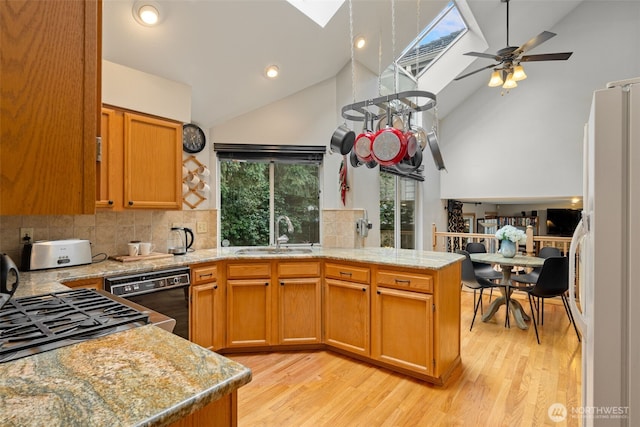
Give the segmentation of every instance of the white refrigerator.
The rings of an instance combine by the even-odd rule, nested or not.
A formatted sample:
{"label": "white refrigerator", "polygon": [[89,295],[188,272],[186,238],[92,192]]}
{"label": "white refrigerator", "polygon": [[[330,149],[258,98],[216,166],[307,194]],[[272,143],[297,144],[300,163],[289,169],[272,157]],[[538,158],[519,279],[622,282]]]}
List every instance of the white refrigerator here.
{"label": "white refrigerator", "polygon": [[579,300],[576,304],[575,290],[570,286],[570,307],[583,334],[582,349],[582,407],[568,409],[572,416],[582,417],[582,426],[640,426],[640,78],[608,83],[607,88],[595,91],[588,122],[585,126],[583,201],[582,219],[575,231],[570,251],[570,259],[575,260],[575,252],[579,252],[579,264],[570,263],[570,284],[577,270],[579,279]]}

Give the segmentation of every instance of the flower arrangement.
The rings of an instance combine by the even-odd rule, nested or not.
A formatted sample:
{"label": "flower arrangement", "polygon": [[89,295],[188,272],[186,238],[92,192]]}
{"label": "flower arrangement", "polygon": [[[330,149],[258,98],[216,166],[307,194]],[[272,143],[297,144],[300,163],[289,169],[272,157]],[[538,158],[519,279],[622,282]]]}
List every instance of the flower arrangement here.
{"label": "flower arrangement", "polygon": [[506,225],[498,230],[495,235],[497,239],[501,240],[508,240],[515,243],[526,243],[526,236],[525,232],[515,227],[510,225]]}

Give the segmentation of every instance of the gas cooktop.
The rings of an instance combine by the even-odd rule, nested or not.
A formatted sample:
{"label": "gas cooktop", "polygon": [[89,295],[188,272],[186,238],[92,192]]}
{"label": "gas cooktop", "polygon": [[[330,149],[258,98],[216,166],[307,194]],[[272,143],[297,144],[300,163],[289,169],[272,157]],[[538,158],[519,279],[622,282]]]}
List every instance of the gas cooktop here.
{"label": "gas cooktop", "polygon": [[9,300],[0,311],[0,363],[5,362],[84,341],[149,323],[149,313],[139,311],[92,290],[86,289],[78,289]]}

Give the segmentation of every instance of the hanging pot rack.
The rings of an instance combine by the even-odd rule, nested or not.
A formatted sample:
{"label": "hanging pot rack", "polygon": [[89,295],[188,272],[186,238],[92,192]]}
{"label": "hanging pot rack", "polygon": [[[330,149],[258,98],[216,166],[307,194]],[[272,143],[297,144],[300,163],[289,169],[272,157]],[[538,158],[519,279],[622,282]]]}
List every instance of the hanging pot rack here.
{"label": "hanging pot rack", "polygon": [[353,103],[342,107],[341,114],[344,119],[354,121],[376,120],[388,113],[392,115],[422,111],[426,111],[436,106],[436,98],[435,94],[425,91],[410,90]]}

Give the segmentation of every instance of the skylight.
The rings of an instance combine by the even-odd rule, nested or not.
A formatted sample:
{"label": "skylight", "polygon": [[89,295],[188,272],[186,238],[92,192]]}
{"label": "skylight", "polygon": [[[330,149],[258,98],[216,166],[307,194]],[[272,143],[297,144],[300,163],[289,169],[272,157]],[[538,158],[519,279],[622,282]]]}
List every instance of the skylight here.
{"label": "skylight", "polygon": [[344,0],[288,0],[286,1],[295,7],[323,28],[324,28],[344,2]]}
{"label": "skylight", "polygon": [[433,63],[452,45],[463,35],[469,30],[458,9],[453,1],[450,1],[438,15],[420,34],[402,53],[396,61],[399,67],[407,74],[417,80],[429,67]]}

